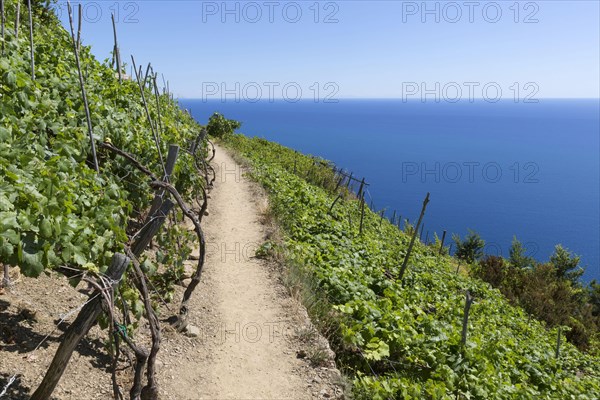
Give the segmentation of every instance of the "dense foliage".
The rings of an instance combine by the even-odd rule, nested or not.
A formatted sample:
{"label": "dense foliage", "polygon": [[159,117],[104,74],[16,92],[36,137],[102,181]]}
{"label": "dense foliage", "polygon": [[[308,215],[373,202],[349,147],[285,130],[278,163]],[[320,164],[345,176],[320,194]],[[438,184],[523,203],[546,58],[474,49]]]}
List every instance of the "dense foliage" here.
{"label": "dense foliage", "polygon": [[[5,0],[3,5],[6,17],[4,51],[0,59],[0,233],[0,263],[16,266],[27,276],[37,276],[45,270],[104,272],[114,253],[122,250],[143,219],[153,196],[148,179],[121,157],[98,146],[99,174],[92,167],[89,137],[71,36],[63,29],[55,15],[42,1],[33,2],[35,81],[31,73],[27,1],[21,4],[20,34],[17,39],[14,31],[16,8],[16,0]],[[87,46],[80,46],[80,56],[92,121],[94,140],[98,143],[106,142],[132,154],[160,178],[163,174],[159,155],[143,105],[138,83],[129,79],[119,83],[115,70],[95,60]],[[169,144],[178,144],[185,150],[198,135],[200,128],[166,93],[155,98],[149,84],[144,87],[152,120],[159,132],[161,153],[166,155]],[[173,223],[161,235],[158,241],[167,256],[162,261],[170,274],[181,267],[187,253],[183,250],[190,239]],[[196,198],[203,183],[202,177],[196,173],[193,157],[182,150],[170,181],[189,199]],[[141,305],[135,291],[123,287],[123,297],[132,303],[130,309],[139,310]],[[174,279],[165,285],[163,294],[169,296]],[[143,265],[147,272],[158,269],[148,261]]]}
{"label": "dense foliage", "polygon": [[241,123],[237,121],[225,118],[221,113],[215,112],[209,119],[208,123],[206,128],[209,135],[213,137],[221,138],[227,135],[233,134],[235,130],[241,128]]}
{"label": "dense foliage", "polygon": [[579,258],[558,244],[548,262],[540,263],[524,255],[524,249],[521,243],[515,238],[511,247],[509,260],[489,255],[471,268],[472,273],[497,288],[512,302],[522,307],[536,318],[546,322],[550,327],[567,326],[566,338],[581,349],[600,355],[600,317],[600,308],[596,299],[598,289],[596,282],[591,282],[587,288],[578,280],[584,270],[579,265]]}
{"label": "dense foliage", "polygon": [[[600,360],[564,342],[556,358],[557,329],[550,329],[510,303],[500,292],[478,279],[468,277],[456,271],[456,260],[446,255],[438,255],[440,249],[416,243],[403,283],[395,280],[408,246],[409,236],[368,209],[365,214],[363,234],[359,234],[360,202],[351,196],[343,196],[330,211],[336,197],[336,179],[329,165],[266,140],[233,135],[226,138],[226,144],[249,160],[252,176],[269,191],[272,210],[279,220],[285,234],[282,251],[291,265],[297,265],[315,282],[319,294],[324,294],[330,307],[329,317],[337,326],[330,338],[336,349],[339,360],[354,379],[354,391],[358,398],[371,399],[597,399],[600,395]],[[476,298],[471,308],[466,346],[461,347],[461,332],[466,289]],[[414,214],[418,214],[420,205],[415,205]]]}

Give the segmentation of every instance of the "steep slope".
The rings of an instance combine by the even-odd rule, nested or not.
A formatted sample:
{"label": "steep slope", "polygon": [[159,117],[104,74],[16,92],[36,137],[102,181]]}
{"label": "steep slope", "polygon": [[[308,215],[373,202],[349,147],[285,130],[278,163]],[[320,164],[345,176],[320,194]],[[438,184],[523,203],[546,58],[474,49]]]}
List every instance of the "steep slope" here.
{"label": "steep slope", "polygon": [[[360,398],[448,399],[452,398],[503,399],[525,398],[530,399],[597,399],[600,395],[600,360],[579,352],[571,344],[563,344],[559,359],[555,355],[558,332],[527,316],[521,309],[511,306],[501,294],[484,283],[457,273],[451,257],[438,255],[439,243],[435,247],[417,243],[403,282],[396,279],[409,242],[409,235],[369,210],[365,209],[363,233],[359,232],[361,206],[354,196],[342,196],[333,207],[337,193],[336,177],[328,165],[266,140],[235,135],[226,138],[226,144],[247,158],[252,166],[252,176],[266,187],[270,195],[273,213],[277,216],[286,233],[281,253],[315,283],[317,292],[322,294],[330,311],[320,314],[337,327],[330,339],[335,345],[339,360],[354,378],[355,393]],[[461,345],[463,313],[467,289],[476,299],[471,309],[466,346]]]}

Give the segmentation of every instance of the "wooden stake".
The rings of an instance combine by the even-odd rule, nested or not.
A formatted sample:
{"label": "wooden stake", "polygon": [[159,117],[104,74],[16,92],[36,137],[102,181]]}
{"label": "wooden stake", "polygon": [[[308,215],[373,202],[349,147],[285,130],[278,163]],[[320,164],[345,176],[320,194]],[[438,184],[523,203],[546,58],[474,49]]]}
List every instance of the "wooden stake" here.
{"label": "wooden stake", "polygon": [[447,231],[445,230],[444,229],[441,241],[441,243],[439,251],[439,255],[441,255],[443,251],[445,238],[446,238]]}
{"label": "wooden stake", "polygon": [[353,173],[351,172],[349,177],[348,180],[346,187],[348,190],[350,187],[350,186],[352,179]]}
{"label": "wooden stake", "polygon": [[330,207],[329,212],[330,215],[334,207],[338,201],[342,196],[342,194],[338,194],[338,195]]}
{"label": "wooden stake", "polygon": [[5,49],[5,19],[4,4],[4,0],[0,0],[0,16],[1,28],[2,48],[2,55],[4,55]]}
{"label": "wooden stake", "polygon": [[148,77],[150,74],[151,68],[152,70],[151,63],[149,63],[147,67],[146,72],[144,76],[143,85],[145,88],[148,84]]}
{"label": "wooden stake", "polygon": [[131,57],[134,71],[136,71],[136,79],[138,80],[138,84],[140,91],[145,110],[150,127],[154,137],[155,142],[159,156],[160,161],[163,168],[164,176],[168,176],[166,169],[162,153],[160,146],[159,139],[152,120],[150,114],[144,92],[144,89],[141,83],[141,65],[140,68],[140,72],[138,73],[133,55]]}
{"label": "wooden stake", "polygon": [[[79,52],[77,46],[76,39],[74,31],[72,9],[70,2],[67,2],[68,6],[69,19],[72,39],[73,47],[75,55],[76,63],[78,71],[80,86],[86,114],[87,125],[88,129],[88,133],[91,144],[94,168],[98,174],[99,172],[99,167],[97,158],[95,142],[93,136],[93,131],[89,107],[82,73],[81,68],[79,56]],[[81,5],[80,4],[79,11],[81,15]]]}
{"label": "wooden stake", "polygon": [[82,17],[83,13],[82,10],[82,6],[81,2],[78,6],[78,27],[76,43],[77,43],[77,50],[80,51],[81,45],[81,32],[83,19]]}
{"label": "wooden stake", "polygon": [[16,9],[15,28],[15,39],[19,40],[18,39],[19,33],[20,13],[20,1],[21,0],[17,1]]}
{"label": "wooden stake", "polygon": [[[364,192],[361,196],[361,216],[360,221],[359,234],[362,234],[363,230],[363,224],[365,211],[365,207]],[[364,183],[364,178],[363,181]]]}
{"label": "wooden stake", "polygon": [[558,358],[560,357],[561,335],[562,337],[562,328],[563,327],[559,326],[557,334],[557,340],[556,351],[556,355],[555,353],[556,358]]}
{"label": "wooden stake", "polygon": [[424,216],[426,209],[428,202],[429,204],[430,193],[427,193],[426,197],[423,203],[422,210],[416,226],[413,233],[410,244],[405,257],[403,263],[400,273],[397,280],[402,280],[408,264],[409,258],[413,248],[416,238],[418,230]]}
{"label": "wooden stake", "polygon": [[363,198],[363,192],[365,184],[365,178],[363,177],[361,181],[357,197],[361,198],[362,196]]}
{"label": "wooden stake", "polygon": [[462,333],[461,343],[461,347],[464,348],[466,344],[467,337],[468,325],[469,312],[474,299],[471,295],[469,291],[467,289],[466,294],[466,298],[463,318]]}
{"label": "wooden stake", "polygon": [[31,5],[31,0],[28,0],[28,9],[30,37],[30,46],[31,68],[31,72],[32,80],[35,81],[35,64],[34,52],[33,29],[33,19],[32,15],[33,13]]}
{"label": "wooden stake", "polygon": [[[168,182],[170,181],[170,175],[172,174],[178,155],[179,150],[179,146],[175,145],[170,145],[167,160],[167,164],[165,170],[166,174],[163,178],[163,181]],[[153,215],[155,211],[159,209],[163,202],[164,190],[159,190],[156,194],[153,200],[149,213],[149,215]]]}
{"label": "wooden stake", "polygon": [[11,283],[9,272],[9,265],[5,264],[3,267],[3,272],[2,287],[9,287]]}
{"label": "wooden stake", "polygon": [[114,39],[114,56],[116,60],[119,82],[122,83],[122,68],[120,55],[120,51],[118,45],[117,33],[115,19],[114,14],[111,14],[112,20]]}
{"label": "wooden stake", "polygon": [[158,128],[159,135],[163,132],[162,119],[161,113],[160,110],[160,100],[159,98],[160,96],[156,80],[157,78],[157,74],[154,74],[152,79],[154,88],[154,90],[156,101],[157,112]]}
{"label": "wooden stake", "polygon": [[171,200],[165,199],[157,210],[153,213],[149,215],[143,228],[138,232],[136,240],[131,248],[132,253],[137,257],[141,255],[147,247],[152,239],[156,234],[164,222],[170,210],[173,208],[174,204]]}
{"label": "wooden stake", "polygon": [[[30,399],[33,400],[46,400],[50,398],[66,368],[74,350],[80,341],[87,333],[95,323],[102,311],[103,297],[100,293],[96,293],[87,303],[83,308],[75,320],[69,327],[61,339],[58,349],[41,383]],[[105,275],[111,283],[112,293],[120,281],[122,276],[130,262],[129,258],[122,254],[116,253],[113,257],[112,262]]]}

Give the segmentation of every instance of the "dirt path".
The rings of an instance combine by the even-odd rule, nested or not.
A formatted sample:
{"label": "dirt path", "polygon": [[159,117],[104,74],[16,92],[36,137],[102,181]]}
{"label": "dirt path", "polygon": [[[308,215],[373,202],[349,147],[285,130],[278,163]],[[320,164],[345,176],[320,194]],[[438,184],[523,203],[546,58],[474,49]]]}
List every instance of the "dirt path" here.
{"label": "dirt path", "polygon": [[[209,215],[203,221],[207,242],[207,257],[202,286],[197,289],[190,319],[199,328],[185,344],[174,335],[168,335],[163,346],[161,391],[167,399],[297,399],[332,398],[341,393],[331,382],[331,377],[323,378],[323,372],[338,372],[329,368],[312,368],[307,360],[299,359],[298,329],[303,322],[298,309],[277,279],[277,274],[261,260],[254,257],[255,250],[265,239],[265,229],[260,220],[260,211],[257,201],[261,196],[250,182],[244,177],[238,164],[221,148],[217,148],[216,158],[213,162],[217,172],[215,187],[210,194]],[[170,355],[188,352],[183,362],[173,361]]]}

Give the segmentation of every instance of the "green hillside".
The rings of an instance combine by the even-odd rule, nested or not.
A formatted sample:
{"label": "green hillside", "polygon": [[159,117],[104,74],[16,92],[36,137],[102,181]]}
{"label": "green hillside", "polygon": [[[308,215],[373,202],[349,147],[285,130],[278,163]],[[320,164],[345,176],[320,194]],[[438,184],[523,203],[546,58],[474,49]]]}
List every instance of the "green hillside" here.
{"label": "green hillside", "polygon": [[[117,71],[106,62],[101,64],[92,55],[89,47],[81,44],[65,30],[45,1],[33,0],[30,14],[27,0],[20,3],[20,11],[15,0],[3,0],[2,5],[2,53],[0,60],[0,264],[5,272],[2,284],[11,286],[7,266],[17,267],[27,277],[36,277],[46,271],[66,275],[74,286],[83,279],[115,297],[102,303],[100,293],[91,296],[80,313],[106,313],[99,324],[108,330],[106,349],[114,355],[119,342],[133,349],[137,360],[132,398],[139,398],[143,379],[149,382],[143,388],[145,395],[156,392],[154,361],[161,341],[155,310],[158,300],[171,301],[196,235],[181,226],[184,204],[206,204],[205,188],[208,184],[208,171],[203,163],[207,154],[203,131],[188,113],[181,110],[170,94],[157,87],[155,72],[146,67],[137,81],[126,77],[120,82]],[[184,296],[178,317],[178,328],[184,329],[188,299],[197,284],[203,261],[201,256],[195,275]],[[137,328],[143,316],[153,329],[151,352],[136,342]],[[127,254],[126,274],[115,281],[105,276],[109,266],[117,263],[116,253]],[[52,379],[42,383],[32,398],[48,398],[57,383]],[[63,338],[87,332],[91,326],[76,319]],[[179,154],[172,172],[165,174],[167,156],[170,151],[174,154],[178,145]],[[145,228],[165,219],[170,222],[156,235]],[[139,237],[154,238],[155,255],[144,254],[148,244]],[[176,203],[177,190],[182,195],[167,217],[161,205]],[[159,209],[154,215],[148,215],[154,198]],[[160,181],[166,181],[162,197],[158,197]],[[89,121],[87,115],[81,81],[88,101]],[[109,287],[118,286],[115,294]],[[93,143],[98,154],[94,158]],[[34,31],[30,41],[30,26]]]}
{"label": "green hillside", "polygon": [[[4,53],[0,60],[0,232],[0,262],[19,267],[26,276],[37,276],[45,269],[65,265],[80,269],[105,269],[115,251],[120,251],[128,241],[127,228],[134,221],[140,220],[154,193],[146,178],[123,158],[103,148],[101,144],[106,142],[133,155],[157,175],[162,177],[159,153],[145,111],[137,82],[126,79],[120,84],[115,70],[95,60],[87,46],[81,46],[80,58],[90,110],[94,139],[98,150],[99,174],[94,170],[84,108],[71,36],[64,30],[55,16],[41,1],[33,2],[35,79],[31,76],[29,31],[26,3],[22,4],[19,37],[15,39],[15,1],[4,1],[5,27]],[[166,157],[169,144],[178,144],[185,150],[198,135],[201,128],[166,93],[159,96],[160,120],[153,92],[148,84],[145,88],[151,118],[159,131],[162,156]],[[196,197],[203,183],[202,176],[196,173],[193,157],[182,150],[171,180],[187,198]]]}
{"label": "green hillside", "polygon": [[[300,269],[315,285],[314,292],[323,294],[330,311],[325,317],[335,326],[329,334],[342,365],[353,379],[355,395],[362,399],[597,399],[600,395],[600,359],[582,353],[571,344],[561,344],[560,357],[556,359],[557,329],[550,330],[519,308],[512,306],[498,291],[481,281],[457,272],[455,259],[438,255],[439,245],[427,246],[417,241],[403,282],[396,280],[411,237],[366,207],[362,235],[360,231],[361,205],[354,195],[346,195],[330,209],[335,200],[335,179],[332,168],[280,145],[261,139],[232,135],[225,138],[226,144],[249,160],[252,176],[269,190],[272,210],[284,229],[282,253],[290,264]],[[467,289],[475,299],[470,311],[466,346],[461,347],[462,325]],[[268,243],[265,252],[277,247]]]}

